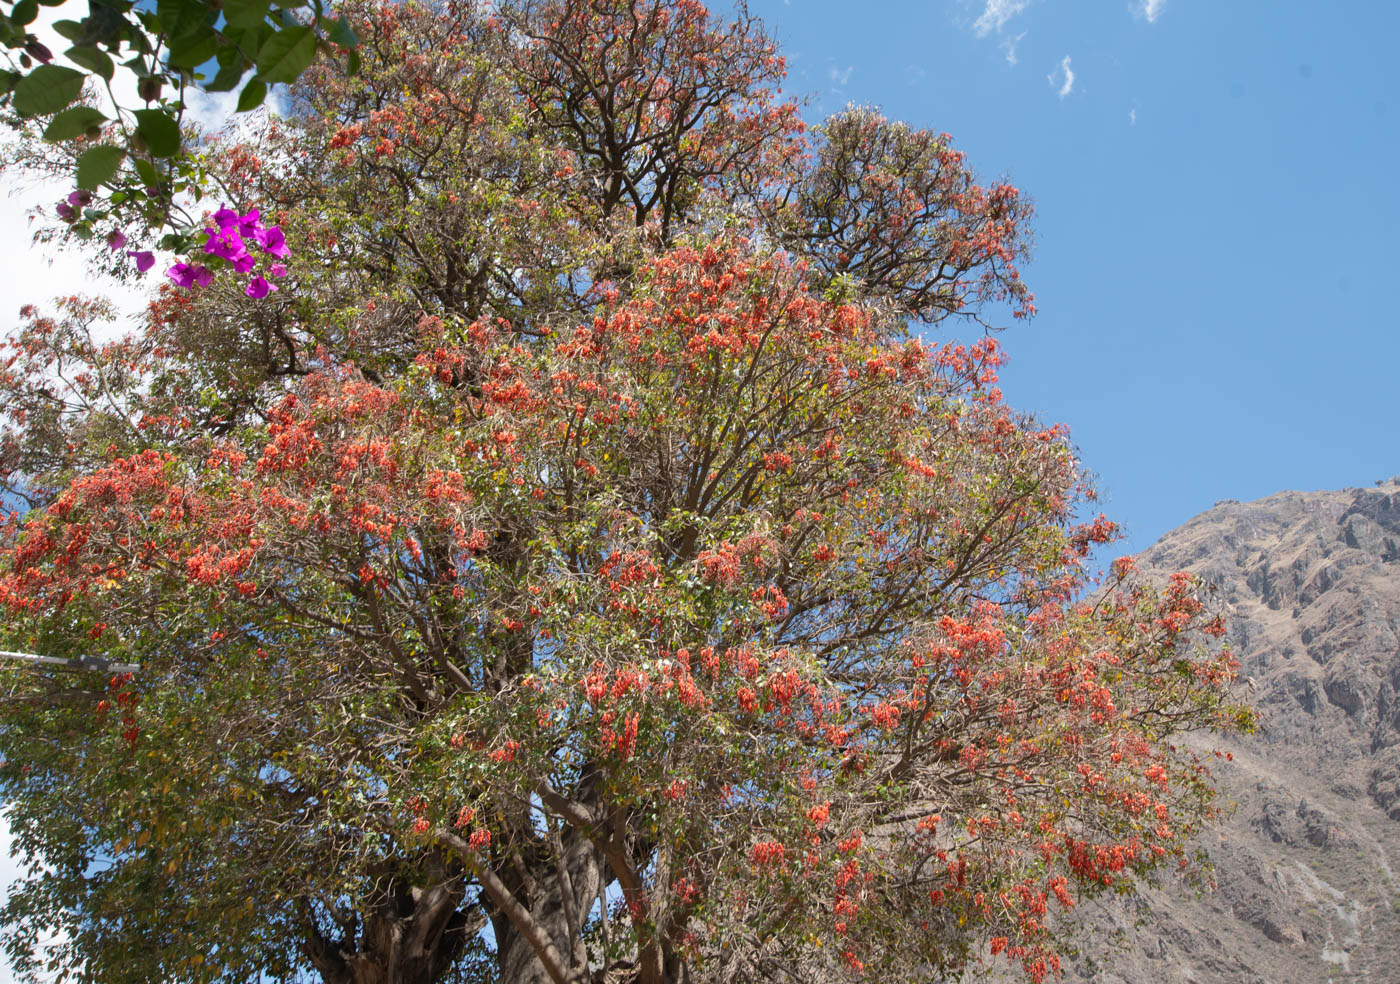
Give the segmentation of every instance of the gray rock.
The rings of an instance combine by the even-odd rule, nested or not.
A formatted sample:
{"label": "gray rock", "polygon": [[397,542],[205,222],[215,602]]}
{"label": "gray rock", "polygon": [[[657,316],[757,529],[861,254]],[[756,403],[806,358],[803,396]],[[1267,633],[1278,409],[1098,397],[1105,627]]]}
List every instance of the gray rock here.
{"label": "gray rock", "polygon": [[[1202,896],[1169,885],[1132,903],[1116,901],[1089,917],[1084,951],[1098,956],[1067,967],[1066,981],[1192,982],[1196,984],[1400,982],[1400,483],[1399,479],[1383,487],[1332,492],[1285,492],[1251,503],[1224,501],[1165,536],[1140,558],[1140,566],[1158,576],[1189,569],[1211,580],[1232,608],[1229,636],[1253,685],[1240,693],[1256,705],[1261,725],[1254,737],[1200,739],[1201,748],[1232,752],[1235,760],[1216,769],[1224,802],[1234,804],[1233,814],[1204,845],[1215,866],[1217,889]],[[1129,928],[1112,944],[1114,926]]]}

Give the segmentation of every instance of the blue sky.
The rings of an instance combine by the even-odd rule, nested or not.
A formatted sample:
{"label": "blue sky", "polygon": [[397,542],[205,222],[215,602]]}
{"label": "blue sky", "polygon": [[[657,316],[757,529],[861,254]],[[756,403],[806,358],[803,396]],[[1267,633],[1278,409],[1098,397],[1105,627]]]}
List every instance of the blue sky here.
{"label": "blue sky", "polygon": [[813,95],[808,118],[818,118],[850,102],[879,105],[892,118],[949,132],[985,178],[1008,177],[1037,203],[1035,261],[1024,270],[1041,312],[1029,326],[1017,324],[1000,336],[1012,357],[1002,384],[1011,404],[1068,424],[1088,466],[1097,473],[1106,513],[1129,528],[1124,549],[1135,552],[1221,498],[1254,499],[1283,489],[1359,487],[1400,472],[1400,274],[1400,183],[1400,77],[1393,46],[1400,33],[1400,3],[1289,0],[1048,0],[953,0],[851,3],[847,0],[750,0],[789,56],[789,89]]}
{"label": "blue sky", "polygon": [[[1068,425],[1088,467],[1097,472],[1105,511],[1129,529],[1123,548],[1134,552],[1222,498],[1253,499],[1284,489],[1358,487],[1400,472],[1394,378],[1400,371],[1399,186],[1390,174],[1400,169],[1400,69],[1388,63],[1400,28],[1400,3],[1361,0],[750,0],[750,9],[769,23],[790,62],[789,89],[813,98],[806,115],[815,120],[851,102],[880,105],[889,116],[950,133],[987,180],[1008,177],[1037,204],[1035,261],[1024,270],[1042,313],[1001,336],[1012,358],[1002,384],[1011,404]],[[73,253],[56,261],[30,248],[26,206],[62,196],[38,187],[22,197],[0,199],[0,243],[10,263],[3,279],[40,298],[67,291],[86,277]],[[138,289],[96,284],[129,310],[140,309]],[[216,98],[195,106],[202,118],[220,119],[229,107]],[[728,14],[726,0],[711,0],[716,14]]]}

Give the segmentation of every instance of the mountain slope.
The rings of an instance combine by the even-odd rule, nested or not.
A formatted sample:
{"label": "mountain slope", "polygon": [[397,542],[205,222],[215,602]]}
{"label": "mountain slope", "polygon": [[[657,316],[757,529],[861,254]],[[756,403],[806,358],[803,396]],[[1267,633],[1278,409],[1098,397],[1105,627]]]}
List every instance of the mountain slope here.
{"label": "mountain slope", "polygon": [[[1202,743],[1234,755],[1214,769],[1234,814],[1206,846],[1216,866],[1217,890],[1198,898],[1171,887],[1080,915],[1096,926],[1082,959],[1065,977],[1113,984],[1152,981],[1204,984],[1400,981],[1400,610],[1400,484],[1400,478],[1380,488],[1329,492],[1284,492],[1252,503],[1223,502],[1162,538],[1139,558],[1141,568],[1160,574],[1189,569],[1216,584],[1229,612],[1230,635],[1261,722],[1256,736]],[[1106,926],[1118,930],[1119,948],[1111,950]]]}

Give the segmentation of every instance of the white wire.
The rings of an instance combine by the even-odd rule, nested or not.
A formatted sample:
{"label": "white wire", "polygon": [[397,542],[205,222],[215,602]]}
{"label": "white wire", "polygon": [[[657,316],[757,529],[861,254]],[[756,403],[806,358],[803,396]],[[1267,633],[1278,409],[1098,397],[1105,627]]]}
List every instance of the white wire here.
{"label": "white wire", "polygon": [[101,657],[82,656],[67,658],[45,656],[23,652],[0,650],[0,658],[11,659],[38,665],[50,665],[66,669],[108,671],[119,673],[137,672],[140,668],[139,664],[114,662]]}

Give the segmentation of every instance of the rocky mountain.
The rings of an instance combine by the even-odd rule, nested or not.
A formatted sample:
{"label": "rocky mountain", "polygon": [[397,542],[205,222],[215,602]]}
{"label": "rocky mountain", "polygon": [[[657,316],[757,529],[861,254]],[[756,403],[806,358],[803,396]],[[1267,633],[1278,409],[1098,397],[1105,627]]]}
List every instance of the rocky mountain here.
{"label": "rocky mountain", "polygon": [[1217,890],[1198,897],[1170,887],[1084,915],[1097,925],[1085,957],[1064,976],[1107,984],[1190,982],[1194,984],[1322,984],[1326,982],[1400,982],[1400,482],[1399,478],[1375,488],[1320,492],[1283,492],[1252,503],[1224,501],[1162,538],[1139,559],[1142,568],[1159,573],[1190,569],[1216,584],[1229,613],[1230,637],[1242,663],[1247,697],[1258,709],[1260,726],[1255,736],[1202,743],[1234,755],[1214,769],[1233,815],[1206,846],[1216,866]]}

